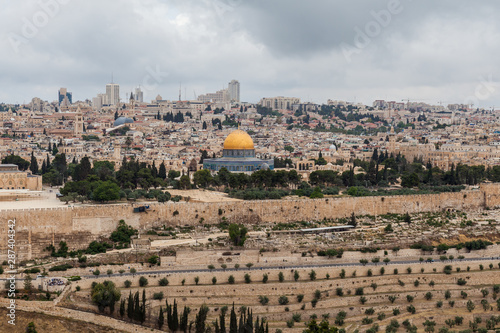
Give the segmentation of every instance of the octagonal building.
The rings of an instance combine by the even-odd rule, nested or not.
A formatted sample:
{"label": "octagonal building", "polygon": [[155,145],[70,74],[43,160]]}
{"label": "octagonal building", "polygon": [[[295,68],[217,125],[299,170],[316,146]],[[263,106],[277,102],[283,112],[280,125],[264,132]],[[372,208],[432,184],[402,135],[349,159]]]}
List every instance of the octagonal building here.
{"label": "octagonal building", "polygon": [[222,168],[226,168],[228,171],[236,173],[251,173],[259,170],[274,169],[274,159],[265,160],[259,159],[255,157],[255,150],[253,141],[249,134],[242,130],[238,129],[229,134],[224,142],[223,157],[214,159],[204,159],[203,164],[203,168],[215,172],[219,171]]}

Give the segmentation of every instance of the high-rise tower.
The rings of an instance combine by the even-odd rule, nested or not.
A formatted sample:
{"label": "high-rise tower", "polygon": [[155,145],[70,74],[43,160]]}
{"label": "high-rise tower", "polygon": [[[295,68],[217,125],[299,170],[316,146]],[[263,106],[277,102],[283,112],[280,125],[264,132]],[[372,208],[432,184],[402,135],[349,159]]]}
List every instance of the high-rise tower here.
{"label": "high-rise tower", "polygon": [[230,101],[233,102],[239,103],[240,101],[240,83],[236,80],[232,80],[228,85],[228,92]]}
{"label": "high-rise tower", "polygon": [[120,100],[120,98],[119,85],[117,84],[111,83],[106,85],[106,103],[110,105],[115,105],[119,104]]}

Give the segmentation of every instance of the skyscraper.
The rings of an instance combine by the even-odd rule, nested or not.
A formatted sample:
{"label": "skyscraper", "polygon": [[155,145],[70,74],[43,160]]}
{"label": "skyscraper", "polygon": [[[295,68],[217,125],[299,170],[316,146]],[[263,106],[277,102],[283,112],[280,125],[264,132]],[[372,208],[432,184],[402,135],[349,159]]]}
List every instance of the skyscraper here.
{"label": "skyscraper", "polygon": [[142,103],[143,103],[143,93],[140,87],[137,87],[135,90],[134,98],[137,102]]}
{"label": "skyscraper", "polygon": [[229,82],[228,87],[229,98],[231,102],[235,102],[239,103],[240,101],[240,83],[236,80],[231,80],[233,81]]}
{"label": "skyscraper", "polygon": [[72,104],[72,94],[71,92],[67,92],[67,88],[60,88],[59,92],[58,93],[58,97],[59,105],[62,106],[68,106]]}
{"label": "skyscraper", "polygon": [[116,105],[120,102],[119,85],[117,84],[111,83],[106,85],[106,103],[109,105]]}

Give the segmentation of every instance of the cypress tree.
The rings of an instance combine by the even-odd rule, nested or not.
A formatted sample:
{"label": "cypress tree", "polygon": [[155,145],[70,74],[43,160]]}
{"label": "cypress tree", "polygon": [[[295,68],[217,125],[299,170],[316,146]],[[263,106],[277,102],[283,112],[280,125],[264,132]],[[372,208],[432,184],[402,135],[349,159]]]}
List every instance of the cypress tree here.
{"label": "cypress tree", "polygon": [[158,326],[160,330],[162,329],[164,322],[164,316],[162,307],[160,305],[160,311],[158,319]]}
{"label": "cypress tree", "polygon": [[172,316],[172,307],[173,306],[169,305],[168,300],[166,300],[166,304],[167,320],[167,324],[168,328],[172,330],[173,325]]}
{"label": "cypress tree", "polygon": [[218,323],[218,319],[216,318],[215,322],[213,322],[214,329],[215,333],[221,333],[220,330],[219,324]]}
{"label": "cypress tree", "polygon": [[153,178],[157,178],[158,176],[158,170],[156,166],[155,165],[155,161],[153,161],[152,167],[151,171],[152,169],[152,174]]}
{"label": "cypress tree", "polygon": [[173,310],[172,317],[173,323],[172,321],[173,330],[176,331],[180,328],[179,327],[178,313],[176,300],[174,300]]}
{"label": "cypress tree", "polygon": [[121,300],[120,304],[120,308],[119,313],[120,313],[120,317],[123,317],[125,313],[125,300],[123,300],[125,299]]}
{"label": "cypress tree", "polygon": [[233,305],[230,316],[230,324],[229,333],[236,333],[238,332],[237,319],[234,307],[234,302]]}
{"label": "cypress tree", "polygon": [[198,333],[205,333],[206,320],[209,309],[205,304],[200,307],[200,308],[195,321],[195,332]]}
{"label": "cypress tree", "polygon": [[227,309],[227,307],[223,307],[221,310],[220,318],[220,333],[226,333],[225,321],[225,317]]}
{"label": "cypress tree", "polygon": [[158,177],[162,179],[163,180],[167,177],[166,168],[164,163],[163,161],[160,165],[158,173]]}
{"label": "cypress tree", "polygon": [[42,169],[41,170],[42,174],[46,173],[47,171],[46,162],[44,158],[42,165]]}
{"label": "cypress tree", "polygon": [[140,319],[142,325],[146,319],[146,298],[145,289],[143,289],[142,301],[142,305],[140,309]]}
{"label": "cypress tree", "polygon": [[32,151],[31,158],[30,169],[32,173],[33,174],[37,174],[39,171],[38,163],[36,157],[35,159],[34,154]]}
{"label": "cypress tree", "polygon": [[188,326],[188,319],[190,311],[190,308],[186,306],[184,308],[180,322],[179,329],[180,331],[187,332]]}
{"label": "cypress tree", "polygon": [[240,315],[238,327],[238,333],[245,333],[245,321],[243,317],[244,317],[244,313],[242,312],[241,311]]}
{"label": "cypress tree", "polygon": [[130,320],[133,320],[134,318],[134,306],[133,297],[130,290],[128,299],[127,310],[127,315]]}
{"label": "cypress tree", "polygon": [[133,319],[136,321],[140,321],[141,315],[141,310],[139,300],[139,292],[137,291],[134,296],[134,308]]}

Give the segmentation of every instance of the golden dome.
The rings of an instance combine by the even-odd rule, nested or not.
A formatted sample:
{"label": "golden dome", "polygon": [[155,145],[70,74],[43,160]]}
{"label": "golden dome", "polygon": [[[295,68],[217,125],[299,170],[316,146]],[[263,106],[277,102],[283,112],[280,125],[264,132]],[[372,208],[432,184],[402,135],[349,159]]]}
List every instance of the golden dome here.
{"label": "golden dome", "polygon": [[224,149],[245,150],[253,150],[254,148],[254,144],[252,138],[244,131],[238,129],[238,130],[233,131],[232,133],[228,135],[224,143]]}

